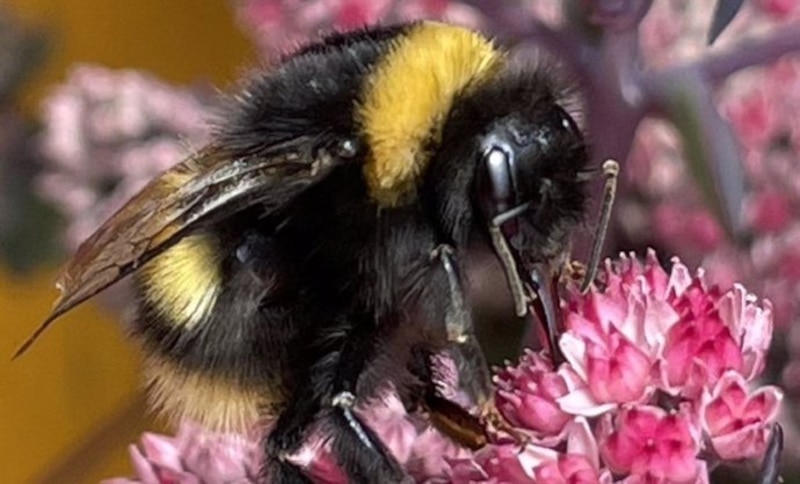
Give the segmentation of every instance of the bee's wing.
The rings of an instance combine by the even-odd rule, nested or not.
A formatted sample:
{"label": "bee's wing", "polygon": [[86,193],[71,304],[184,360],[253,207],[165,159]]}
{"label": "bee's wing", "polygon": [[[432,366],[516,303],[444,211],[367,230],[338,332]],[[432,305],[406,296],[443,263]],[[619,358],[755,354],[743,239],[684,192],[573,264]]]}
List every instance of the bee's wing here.
{"label": "bee's wing", "polygon": [[56,284],[61,294],[49,316],[15,353],[14,358],[23,354],[54,320],[79,304],[113,284],[177,242],[182,236],[200,225],[224,218],[256,204],[262,206],[266,214],[280,209],[311,185],[325,177],[341,160],[323,151],[314,151],[311,138],[299,138],[270,150],[270,154],[232,160],[223,150],[209,148],[175,166],[151,182],[129,201],[82,244],[63,270]]}

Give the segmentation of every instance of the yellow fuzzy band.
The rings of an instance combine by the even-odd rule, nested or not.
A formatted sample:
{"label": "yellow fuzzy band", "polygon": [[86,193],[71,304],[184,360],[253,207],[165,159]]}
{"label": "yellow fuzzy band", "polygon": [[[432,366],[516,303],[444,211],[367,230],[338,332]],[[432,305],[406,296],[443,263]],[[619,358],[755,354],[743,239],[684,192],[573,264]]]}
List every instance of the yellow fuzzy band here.
{"label": "yellow fuzzy band", "polygon": [[382,206],[394,206],[404,203],[414,191],[415,183],[426,168],[430,155],[429,150],[438,144],[444,123],[456,96],[491,76],[502,64],[504,57],[486,38],[465,28],[430,22],[423,22],[412,27],[408,33],[398,38],[390,51],[379,63],[368,79],[364,97],[357,112],[371,153],[364,170],[371,196]]}
{"label": "yellow fuzzy band", "polygon": [[231,381],[183,369],[161,357],[151,354],[145,357],[144,374],[148,388],[151,408],[168,418],[173,423],[186,419],[196,422],[211,430],[229,432],[243,432],[252,429],[265,412],[281,403],[284,397],[278,392],[265,388],[246,387]]}
{"label": "yellow fuzzy band", "polygon": [[201,323],[211,313],[221,288],[222,281],[221,266],[221,251],[211,235],[194,234],[186,237],[144,265],[140,277],[145,297],[159,313],[176,326],[190,329]]}

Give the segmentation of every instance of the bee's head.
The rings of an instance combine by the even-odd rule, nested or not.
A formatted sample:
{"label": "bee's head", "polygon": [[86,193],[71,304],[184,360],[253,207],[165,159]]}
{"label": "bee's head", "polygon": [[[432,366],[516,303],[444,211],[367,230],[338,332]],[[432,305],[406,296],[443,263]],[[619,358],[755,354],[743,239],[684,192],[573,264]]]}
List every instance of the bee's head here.
{"label": "bee's head", "polygon": [[584,167],[586,156],[581,134],[572,118],[557,103],[544,99],[525,110],[514,111],[490,123],[478,138],[478,149],[472,191],[474,203],[484,224],[500,230],[523,264],[544,262],[556,256],[564,248],[567,229],[581,216],[584,202],[583,184],[579,179],[579,172]]}
{"label": "bee's head", "polygon": [[521,262],[542,262],[565,243],[566,232],[582,217],[585,197],[582,173],[587,167],[587,152],[583,136],[574,119],[567,111],[559,89],[546,72],[515,71],[500,76],[473,91],[455,103],[443,130],[442,140],[431,167],[432,190],[428,190],[442,210],[446,230],[459,239],[462,231],[479,225],[479,230],[500,229]]}
{"label": "bee's head", "polygon": [[[463,243],[469,235],[478,232],[486,235],[501,261],[512,286],[541,285],[553,263],[558,262],[569,247],[569,232],[583,216],[585,200],[583,173],[586,169],[587,152],[582,133],[569,113],[557,86],[546,72],[513,71],[502,74],[458,99],[445,124],[440,143],[432,164],[427,193],[438,207],[444,231],[450,234],[456,243]],[[520,306],[525,298],[515,294],[518,314],[524,311]]]}

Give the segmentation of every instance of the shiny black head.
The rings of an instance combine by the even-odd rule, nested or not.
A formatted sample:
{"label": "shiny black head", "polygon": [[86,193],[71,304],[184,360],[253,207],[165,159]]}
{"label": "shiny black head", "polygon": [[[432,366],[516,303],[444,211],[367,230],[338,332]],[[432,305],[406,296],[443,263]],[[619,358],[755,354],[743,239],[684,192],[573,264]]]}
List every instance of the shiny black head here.
{"label": "shiny black head", "polygon": [[480,137],[479,158],[474,181],[474,197],[485,222],[491,227],[498,227],[524,264],[548,261],[559,254],[565,245],[566,230],[582,213],[584,198],[582,183],[578,181],[578,174],[586,159],[581,135],[574,121],[562,107],[550,100],[545,99],[530,107],[530,111],[512,113],[490,124],[484,135]]}
{"label": "shiny black head", "polygon": [[556,361],[562,361],[557,345],[560,323],[555,286],[559,272],[568,255],[572,230],[583,217],[585,201],[584,173],[588,160],[587,151],[581,131],[566,110],[562,91],[546,72],[524,70],[501,75],[458,100],[446,121],[440,146],[434,159],[425,196],[432,198],[443,232],[463,247],[470,235],[477,232],[488,239],[505,272],[518,317],[533,311],[541,321],[549,346]]}
{"label": "shiny black head", "polygon": [[485,230],[494,227],[500,230],[515,253],[517,261],[525,264],[549,261],[560,254],[568,245],[568,232],[582,218],[585,201],[584,185],[581,174],[586,168],[588,158],[583,136],[575,121],[566,110],[563,92],[545,70],[511,72],[475,90],[457,102],[444,128],[442,142],[431,168],[434,172],[432,192],[442,210],[446,230],[457,239],[473,227]]}

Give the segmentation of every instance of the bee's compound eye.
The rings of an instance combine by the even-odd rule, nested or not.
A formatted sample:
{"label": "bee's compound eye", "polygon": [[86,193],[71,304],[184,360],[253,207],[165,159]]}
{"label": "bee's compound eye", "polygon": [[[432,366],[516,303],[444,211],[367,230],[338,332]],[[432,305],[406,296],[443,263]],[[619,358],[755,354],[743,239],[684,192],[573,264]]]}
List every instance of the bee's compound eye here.
{"label": "bee's compound eye", "polygon": [[566,130],[573,134],[580,135],[580,129],[576,122],[573,118],[566,110],[559,106],[557,108],[558,114],[560,121],[561,127]]}
{"label": "bee's compound eye", "polygon": [[506,150],[499,146],[491,146],[484,156],[485,166],[488,177],[490,194],[488,194],[496,204],[503,206],[513,204],[515,196],[514,191],[514,175],[512,172],[512,163],[511,154]]}
{"label": "bee's compound eye", "polygon": [[358,140],[354,138],[343,138],[337,143],[336,148],[336,155],[341,158],[353,158],[359,153],[360,149],[360,144]]}

